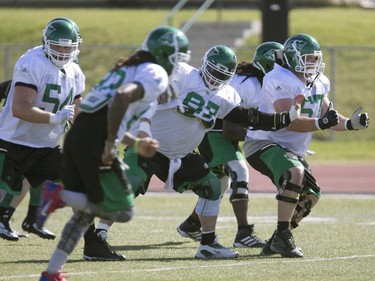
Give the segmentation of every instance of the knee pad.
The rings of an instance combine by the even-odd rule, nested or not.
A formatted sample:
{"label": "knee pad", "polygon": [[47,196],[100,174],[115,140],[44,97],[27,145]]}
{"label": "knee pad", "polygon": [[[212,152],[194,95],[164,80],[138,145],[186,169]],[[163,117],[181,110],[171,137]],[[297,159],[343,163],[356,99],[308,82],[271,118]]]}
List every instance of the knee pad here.
{"label": "knee pad", "polygon": [[229,199],[230,201],[230,203],[232,203],[236,201],[248,201],[248,183],[246,182],[235,182],[236,187],[235,185],[234,187],[234,182],[232,182],[231,186],[232,192]]}
{"label": "knee pad", "polygon": [[296,204],[298,203],[298,199],[296,198],[292,198],[288,196],[283,196],[284,190],[289,190],[295,192],[299,194],[302,192],[302,186],[292,183],[289,181],[290,177],[290,172],[288,171],[281,177],[283,177],[283,181],[279,191],[279,194],[276,195],[276,199],[282,201],[294,204]]}
{"label": "knee pad", "polygon": [[236,180],[239,182],[248,182],[249,180],[249,173],[246,162],[243,160],[233,160],[231,161],[230,161],[225,165],[228,171],[228,173],[231,177],[232,179],[232,174],[231,176],[230,172],[235,172],[236,174]]}
{"label": "knee pad", "polygon": [[320,187],[317,182],[313,175],[312,175],[311,171],[305,168],[304,173],[303,190],[310,193],[314,194],[319,197],[320,197]]}
{"label": "knee pad", "polygon": [[227,167],[229,174],[231,178],[231,186],[230,184],[231,191],[231,195],[229,199],[231,203],[235,201],[239,201],[243,200],[248,201],[248,178],[249,178],[247,166],[245,161],[233,160],[235,161],[232,161],[228,162]]}
{"label": "knee pad", "polygon": [[216,200],[210,200],[199,197],[197,204],[195,209],[197,214],[201,216],[217,216],[219,213],[219,207],[221,198],[220,198]]}
{"label": "knee pad", "polygon": [[[291,222],[291,226],[294,228],[298,227],[303,218],[304,218],[310,214],[312,209],[313,204],[311,199],[308,198],[307,194],[304,192],[300,195],[298,203],[293,214]],[[319,197],[314,194],[312,194],[312,195],[317,197],[317,201]]]}
{"label": "knee pad", "polygon": [[199,185],[195,185],[192,189],[193,192],[197,194],[200,198],[202,198],[210,200],[216,200],[220,198],[221,196],[221,184],[219,179],[215,176],[214,176]]}

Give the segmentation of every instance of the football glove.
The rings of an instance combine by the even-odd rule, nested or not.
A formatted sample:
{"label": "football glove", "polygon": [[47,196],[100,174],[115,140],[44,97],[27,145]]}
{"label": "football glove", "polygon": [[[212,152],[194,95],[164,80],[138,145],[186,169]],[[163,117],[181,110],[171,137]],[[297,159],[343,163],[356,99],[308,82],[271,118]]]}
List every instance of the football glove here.
{"label": "football glove", "polygon": [[369,117],[367,112],[363,113],[361,113],[363,109],[363,105],[359,106],[357,110],[352,114],[351,118],[347,120],[346,125],[346,129],[349,130],[356,130],[365,129],[368,127],[369,123]]}
{"label": "football glove", "polygon": [[63,124],[68,121],[73,119],[74,113],[74,105],[65,105],[61,110],[56,112],[56,114],[51,114],[49,118],[49,123],[52,124]]}
{"label": "football glove", "polygon": [[323,130],[327,129],[336,125],[339,123],[338,113],[337,111],[333,109],[333,105],[332,102],[331,102],[326,112],[323,116],[323,117],[316,119],[316,120],[315,124],[318,129]]}

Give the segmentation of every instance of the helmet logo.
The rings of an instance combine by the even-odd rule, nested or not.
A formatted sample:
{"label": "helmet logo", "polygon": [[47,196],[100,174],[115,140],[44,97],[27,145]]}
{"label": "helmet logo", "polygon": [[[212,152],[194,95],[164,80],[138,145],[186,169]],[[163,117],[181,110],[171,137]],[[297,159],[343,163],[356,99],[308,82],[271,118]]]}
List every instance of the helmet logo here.
{"label": "helmet logo", "polygon": [[273,60],[275,59],[274,54],[275,49],[274,51],[274,49],[271,49],[267,50],[264,54],[264,56],[269,58]]}
{"label": "helmet logo", "polygon": [[[208,60],[217,68],[225,71],[229,71],[229,68],[226,66],[220,63],[215,60],[215,57],[212,57]],[[211,49],[207,54],[207,57],[212,56],[216,56],[220,55],[220,51],[216,46],[212,48]]]}
{"label": "helmet logo", "polygon": [[174,46],[174,34],[170,33],[172,32],[167,32],[157,40],[159,40],[159,41],[166,45],[173,46]]}
{"label": "helmet logo", "polygon": [[300,40],[296,40],[292,42],[291,42],[290,46],[289,44],[287,45],[285,50],[288,51],[298,51],[300,52],[304,47],[307,43],[307,42]]}
{"label": "helmet logo", "polygon": [[49,25],[45,33],[46,36],[48,36],[52,33],[56,31],[56,29],[53,25]]}
{"label": "helmet logo", "polygon": [[213,55],[218,55],[220,51],[219,51],[217,47],[212,48],[209,52],[208,55],[212,55],[215,54]]}

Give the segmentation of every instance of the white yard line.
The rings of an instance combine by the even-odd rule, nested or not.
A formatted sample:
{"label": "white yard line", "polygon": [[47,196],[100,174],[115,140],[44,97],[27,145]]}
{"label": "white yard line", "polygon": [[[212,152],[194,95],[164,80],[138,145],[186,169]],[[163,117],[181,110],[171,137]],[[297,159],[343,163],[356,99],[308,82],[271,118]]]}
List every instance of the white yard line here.
{"label": "white yard line", "polygon": [[[205,265],[199,265],[195,264],[190,266],[162,267],[160,267],[149,269],[142,269],[136,270],[132,269],[128,270],[108,270],[81,272],[70,272],[64,273],[69,276],[80,276],[78,275],[93,276],[105,273],[109,274],[114,273],[132,273],[153,272],[157,272],[178,270],[185,269],[208,268],[213,269],[211,268],[219,267],[217,268],[240,266],[254,266],[254,264],[262,264],[275,263],[275,260],[264,261],[266,260],[257,260],[251,259],[251,260],[225,264],[214,264],[210,263]],[[292,259],[288,259],[278,260],[278,262],[283,263],[298,263],[313,262],[345,260],[358,259],[375,258],[375,254],[371,255],[360,255],[326,258]],[[16,275],[12,276],[0,277],[0,280],[7,280],[24,279],[29,280],[29,278],[38,278],[41,274],[32,274],[30,275]]]}

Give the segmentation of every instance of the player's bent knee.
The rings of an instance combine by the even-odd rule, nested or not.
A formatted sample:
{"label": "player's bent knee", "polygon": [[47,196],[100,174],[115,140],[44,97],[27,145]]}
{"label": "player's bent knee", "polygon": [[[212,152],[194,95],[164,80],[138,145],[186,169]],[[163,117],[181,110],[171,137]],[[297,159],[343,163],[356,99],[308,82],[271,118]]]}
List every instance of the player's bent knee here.
{"label": "player's bent knee", "polygon": [[219,212],[219,207],[221,199],[220,198],[216,200],[210,200],[199,197],[196,207],[196,213],[201,216],[217,216]]}
{"label": "player's bent knee", "polygon": [[315,205],[318,202],[319,198],[318,196],[314,194],[310,194],[306,195],[305,193],[302,193],[299,198],[299,201],[295,209],[291,222],[291,226],[294,228],[298,227],[301,220],[306,217],[310,214],[312,209]]}
{"label": "player's bent knee", "polygon": [[246,182],[236,182],[236,186],[231,186],[232,192],[230,198],[229,197],[230,203],[232,203],[238,201],[248,201],[248,183]]}
{"label": "player's bent knee", "polygon": [[294,192],[299,195],[302,191],[302,186],[292,183],[288,181],[284,181],[284,182],[281,187],[282,192],[276,195],[276,199],[280,201],[289,202],[287,203],[297,204],[298,202],[298,198],[293,198],[289,196],[284,195],[284,191],[287,190]]}
{"label": "player's bent knee", "polygon": [[116,221],[121,223],[125,223],[129,221],[133,218],[134,214],[134,208],[132,207],[130,208],[122,211],[118,213],[116,217]]}
{"label": "player's bent knee", "polygon": [[199,185],[196,186],[191,190],[195,193],[201,198],[207,199],[210,200],[216,200],[220,198],[221,196],[221,184],[219,179],[215,176],[213,176],[205,181]]}

